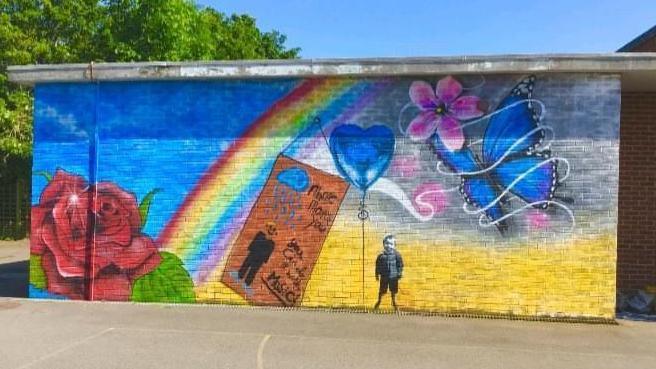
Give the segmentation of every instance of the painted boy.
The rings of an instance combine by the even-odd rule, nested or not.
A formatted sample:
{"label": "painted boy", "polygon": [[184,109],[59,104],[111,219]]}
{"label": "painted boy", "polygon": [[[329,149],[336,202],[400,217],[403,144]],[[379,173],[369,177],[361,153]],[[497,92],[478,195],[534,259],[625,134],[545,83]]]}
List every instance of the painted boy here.
{"label": "painted boy", "polygon": [[373,309],[378,309],[383,295],[390,289],[392,302],[394,308],[397,309],[396,300],[396,295],[398,292],[398,281],[402,278],[403,266],[403,260],[400,253],[396,249],[396,243],[395,236],[391,234],[384,236],[383,243],[383,251],[378,256],[376,260],[376,267],[375,272],[376,276],[376,280],[380,280],[378,300]]}

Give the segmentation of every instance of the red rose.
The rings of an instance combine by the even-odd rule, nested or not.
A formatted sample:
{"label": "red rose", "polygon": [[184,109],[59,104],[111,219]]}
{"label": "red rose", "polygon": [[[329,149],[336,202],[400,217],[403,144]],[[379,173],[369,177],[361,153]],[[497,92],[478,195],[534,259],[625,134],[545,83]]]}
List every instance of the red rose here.
{"label": "red rose", "polygon": [[[140,217],[135,196],[110,183],[104,182],[90,187],[82,177],[58,170],[41,195],[39,204],[32,207],[31,253],[42,256],[42,265],[46,275],[48,291],[76,299],[84,299],[84,277],[90,277],[90,299],[124,301],[129,300],[132,285],[135,279],[155,269],[161,261],[157,248],[152,239],[140,232]],[[87,228],[95,221],[93,233]]]}

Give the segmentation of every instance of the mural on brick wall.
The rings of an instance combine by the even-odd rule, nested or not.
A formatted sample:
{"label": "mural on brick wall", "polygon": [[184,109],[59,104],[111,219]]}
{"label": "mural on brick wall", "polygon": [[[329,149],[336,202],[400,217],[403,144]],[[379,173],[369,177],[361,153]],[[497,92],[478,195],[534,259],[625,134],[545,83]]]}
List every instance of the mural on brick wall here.
{"label": "mural on brick wall", "polygon": [[38,203],[32,207],[30,295],[52,294],[72,299],[131,301],[194,302],[193,283],[178,257],[173,254],[158,250],[154,240],[140,231],[146,222],[151,200],[156,191],[151,191],[138,206],[135,196],[111,182],[100,182],[91,186],[80,176],[58,169],[53,176],[42,172],[48,183],[43,190]]}
{"label": "mural on brick wall", "polygon": [[414,78],[196,81],[42,85],[36,88],[34,177],[30,291],[31,297],[129,301],[209,302],[300,307],[333,307],[472,312],[528,315],[613,316],[614,303],[619,83],[615,75],[481,76],[471,75]]}
{"label": "mural on brick wall", "polygon": [[295,306],[299,304],[315,263],[325,239],[331,227],[349,185],[339,178],[281,155],[277,160],[269,177],[231,249],[221,281],[252,303],[291,306]]}
{"label": "mural on brick wall", "polygon": [[[467,214],[480,215],[479,226],[486,227],[494,225],[503,235],[507,229],[509,218],[531,208],[546,210],[551,206],[559,206],[574,220],[572,212],[563,202],[572,202],[569,198],[555,197],[556,190],[569,175],[569,163],[566,158],[552,156],[549,148],[554,135],[545,142],[547,132],[554,133],[551,127],[539,124],[544,107],[540,101],[531,97],[536,77],[526,78],[516,85],[491,113],[484,116],[486,106],[476,95],[461,95],[462,85],[450,76],[439,81],[434,92],[430,85],[422,81],[413,82],[410,88],[410,98],[422,112],[410,122],[406,132],[415,141],[429,140],[439,160],[436,170],[441,176],[456,175],[461,181],[458,190],[468,205],[462,208]],[[463,126],[478,124],[486,120],[486,126],[482,137],[474,141],[464,135]],[[509,212],[505,208],[509,207],[511,199],[519,199],[525,204]],[[565,164],[565,174],[559,176],[558,163]],[[473,149],[474,145],[479,147],[477,153]],[[425,197],[425,192],[417,195]],[[536,106],[543,107],[536,111]]]}

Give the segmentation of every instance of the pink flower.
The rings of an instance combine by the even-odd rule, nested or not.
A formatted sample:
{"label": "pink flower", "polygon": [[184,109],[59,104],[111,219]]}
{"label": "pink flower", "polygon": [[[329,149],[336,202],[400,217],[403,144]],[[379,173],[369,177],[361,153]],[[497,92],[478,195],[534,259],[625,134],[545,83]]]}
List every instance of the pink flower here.
{"label": "pink flower", "polygon": [[464,135],[459,121],[477,118],[484,114],[483,104],[478,96],[460,96],[462,92],[462,85],[450,75],[438,81],[435,91],[429,83],[422,81],[416,81],[411,84],[409,94],[412,101],[421,111],[419,115],[412,120],[408,128],[408,134],[413,141],[423,141],[437,133],[447,148],[453,151],[461,149],[464,144]]}

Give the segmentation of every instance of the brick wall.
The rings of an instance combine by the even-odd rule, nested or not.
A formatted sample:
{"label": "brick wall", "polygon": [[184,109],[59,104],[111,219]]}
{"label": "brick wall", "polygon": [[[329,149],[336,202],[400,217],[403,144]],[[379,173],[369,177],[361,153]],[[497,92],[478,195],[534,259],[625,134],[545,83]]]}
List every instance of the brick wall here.
{"label": "brick wall", "polygon": [[652,52],[656,51],[656,37],[652,37],[635,46],[634,48],[629,51],[631,52]]}
{"label": "brick wall", "polygon": [[618,290],[643,288],[648,284],[656,284],[656,157],[653,145],[656,140],[656,92],[622,93],[621,120],[619,210],[618,237]]}
{"label": "brick wall", "polygon": [[[127,301],[191,302],[364,309],[375,308],[381,287],[396,287],[395,278],[402,273],[395,300],[401,310],[459,313],[613,318],[615,307],[620,86],[617,74],[547,74],[543,75],[427,76],[365,79],[347,78],[141,82],[104,82],[96,84],[43,84],[36,90],[32,241],[31,297]],[[384,236],[396,234],[396,248],[403,260],[403,271],[390,250],[382,258]],[[393,309],[388,290],[379,307]]]}

